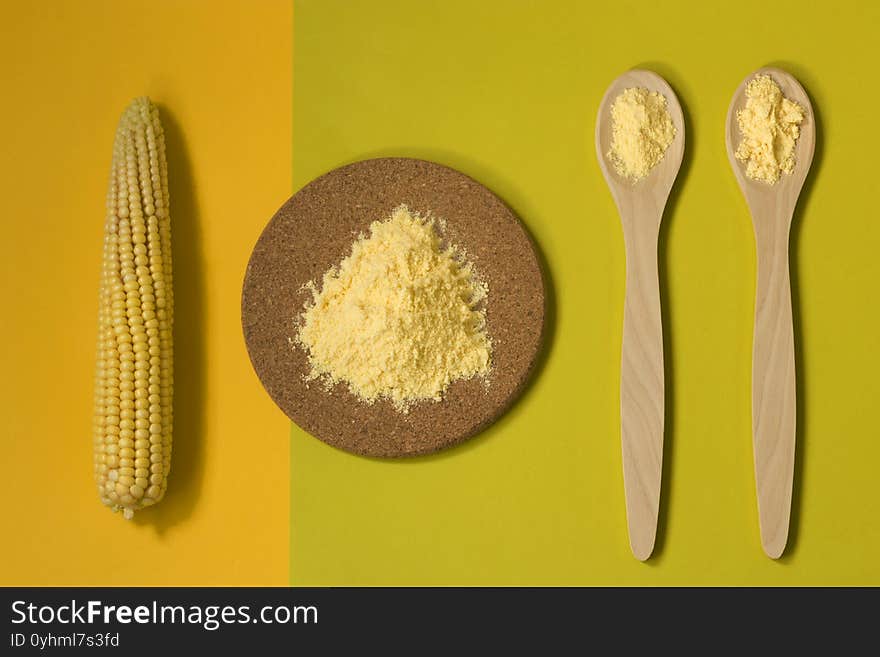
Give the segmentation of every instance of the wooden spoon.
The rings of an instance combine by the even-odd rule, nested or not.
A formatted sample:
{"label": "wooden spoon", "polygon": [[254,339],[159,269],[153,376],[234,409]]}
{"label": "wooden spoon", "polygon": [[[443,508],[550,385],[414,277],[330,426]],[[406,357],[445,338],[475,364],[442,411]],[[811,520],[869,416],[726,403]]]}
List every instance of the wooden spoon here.
{"label": "wooden spoon", "polygon": [[[685,129],[682,110],[674,92],[664,79],[649,70],[631,70],[618,77],[610,86],[602,99],[596,125],[596,145],[599,164],[618,208],[623,229],[626,253],[626,279],[620,389],[621,437],[627,517],[631,550],[637,559],[644,560],[651,555],[655,542],[661,485],[664,421],[664,374],[662,329],[657,256],[659,229],[665,205],[682,161],[685,139]],[[660,92],[665,98],[677,134],[663,158],[645,178],[635,182],[619,175],[607,155],[610,149],[612,130],[611,106],[620,93],[634,87]]]}
{"label": "wooden spoon", "polygon": [[[758,506],[762,546],[768,556],[775,559],[781,555],[786,545],[789,525],[795,452],[796,395],[794,345],[789,270],[789,233],[795,207],[813,158],[815,142],[815,122],[809,98],[797,80],[785,71],[764,67],[749,75],[736,90],[728,111],[726,129],[726,143],[729,160],[751,212],[756,242],[757,274],[752,376],[752,409],[753,443]],[[795,147],[795,166],[792,174],[785,174],[773,185],[747,178],[744,164],[735,158],[735,151],[741,139],[736,112],[744,107],[746,84],[759,74],[768,74],[780,87],[785,97],[798,103],[806,110]]]}

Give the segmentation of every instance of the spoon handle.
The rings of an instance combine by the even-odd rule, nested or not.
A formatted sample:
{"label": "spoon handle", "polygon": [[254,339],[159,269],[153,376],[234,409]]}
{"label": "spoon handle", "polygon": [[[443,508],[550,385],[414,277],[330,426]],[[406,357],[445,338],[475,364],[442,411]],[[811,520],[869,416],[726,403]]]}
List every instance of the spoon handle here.
{"label": "spoon handle", "polygon": [[661,484],[664,416],[664,373],[661,312],[658,278],[657,251],[658,242],[657,222],[638,222],[630,222],[624,231],[626,248],[626,285],[622,350],[620,400],[622,453],[627,517],[631,550],[637,559],[644,560],[650,556],[655,543]]}
{"label": "spoon handle", "polygon": [[756,230],[757,275],[753,353],[752,402],[753,442],[757,495],[762,546],[768,556],[775,559],[781,556],[787,541],[790,513],[795,453],[796,405],[795,365],[788,246],[790,217],[776,217],[774,221],[756,222],[756,226],[769,226],[761,231]]}

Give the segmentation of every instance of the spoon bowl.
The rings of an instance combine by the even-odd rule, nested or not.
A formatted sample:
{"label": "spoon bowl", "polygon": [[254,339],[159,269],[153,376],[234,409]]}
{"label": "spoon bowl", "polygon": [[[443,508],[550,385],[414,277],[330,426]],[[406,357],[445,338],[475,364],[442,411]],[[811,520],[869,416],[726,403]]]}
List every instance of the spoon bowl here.
{"label": "spoon bowl", "polygon": [[[800,83],[790,73],[774,67],[762,67],[746,77],[735,91],[728,110],[725,133],[727,154],[736,178],[750,208],[758,207],[757,217],[753,212],[753,221],[764,222],[774,220],[764,211],[768,205],[784,204],[793,211],[811,165],[815,148],[815,122],[809,97]],[[736,158],[735,153],[741,137],[737,121],[737,112],[746,106],[746,87],[751,80],[762,74],[769,75],[779,86],[784,96],[802,106],[805,111],[804,121],[800,124],[800,133],[795,145],[795,167],[791,174],[782,174],[777,183],[773,185],[747,177],[745,164]]]}
{"label": "spoon bowl", "polygon": [[[620,210],[622,201],[625,205],[632,196],[651,196],[661,203],[661,213],[657,216],[658,222],[662,217],[662,210],[682,163],[685,144],[685,128],[682,108],[672,88],[662,77],[652,71],[633,69],[622,74],[611,83],[601,101],[596,126],[595,142],[600,167],[617,205]],[[611,145],[613,122],[611,114],[611,107],[618,96],[628,88],[641,88],[662,94],[667,102],[667,108],[676,131],[675,137],[659,163],[641,180],[633,181],[619,174],[608,157]],[[621,213],[621,220],[629,218]]]}

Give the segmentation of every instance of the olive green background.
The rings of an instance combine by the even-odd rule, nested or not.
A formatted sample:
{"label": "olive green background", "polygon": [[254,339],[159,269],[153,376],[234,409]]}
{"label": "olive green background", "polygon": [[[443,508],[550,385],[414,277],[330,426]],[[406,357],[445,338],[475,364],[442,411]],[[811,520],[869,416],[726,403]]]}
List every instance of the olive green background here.
{"label": "olive green background", "polygon": [[[533,383],[519,403],[493,428],[459,448],[430,457],[395,462],[364,459],[334,450],[293,427],[291,438],[291,582],[298,585],[439,584],[880,584],[880,502],[876,473],[880,449],[875,411],[878,392],[878,216],[873,202],[880,145],[876,116],[880,95],[875,81],[877,4],[843,2],[821,11],[806,3],[742,1],[721,9],[704,2],[443,2],[304,0],[294,3],[293,188],[343,163],[381,155],[427,158],[456,168],[488,185],[518,213],[541,247],[553,293],[546,353]],[[778,563],[764,557],[759,542],[751,447],[750,389],[755,250],[750,219],[726,158],[723,127],[731,94],[746,75],[764,64],[778,65],[797,76],[812,97],[819,133],[814,167],[795,219],[791,249],[795,298],[799,409],[798,461],[790,549]],[[619,219],[596,162],[593,135],[596,109],[607,84],[629,67],[653,68],[676,89],[686,114],[686,156],[663,222],[660,259],[667,366],[667,439],[659,542],[654,559],[643,565],[630,556],[626,534],[618,422],[619,359],[625,263]]]}

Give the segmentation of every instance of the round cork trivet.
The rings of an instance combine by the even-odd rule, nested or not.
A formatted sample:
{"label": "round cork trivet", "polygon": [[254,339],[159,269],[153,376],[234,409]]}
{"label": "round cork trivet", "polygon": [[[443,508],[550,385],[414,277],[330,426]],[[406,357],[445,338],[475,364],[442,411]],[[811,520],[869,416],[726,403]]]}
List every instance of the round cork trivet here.
{"label": "round cork trivet", "polygon": [[[458,171],[433,163],[409,158],[385,158],[362,161],[338,168],[306,185],[280,208],[261,234],[248,263],[242,294],[242,321],[246,344],[255,371],[272,399],[301,428],[332,446],[361,455],[376,457],[412,456],[433,452],[457,443],[484,429],[503,413],[523,387],[536,360],[543,332],[545,301],[542,273],[532,242],[514,213],[488,189]],[[312,297],[302,286],[311,280],[319,284],[324,273],[350,254],[352,244],[376,220],[386,219],[401,203],[424,216],[430,215],[446,223],[440,236],[464,249],[489,290],[486,302],[487,330],[492,343],[492,369],[488,377],[452,382],[441,401],[418,402],[404,415],[383,399],[367,405],[340,383],[329,390],[319,381],[304,379],[309,369],[306,352],[293,342],[304,305]]]}

